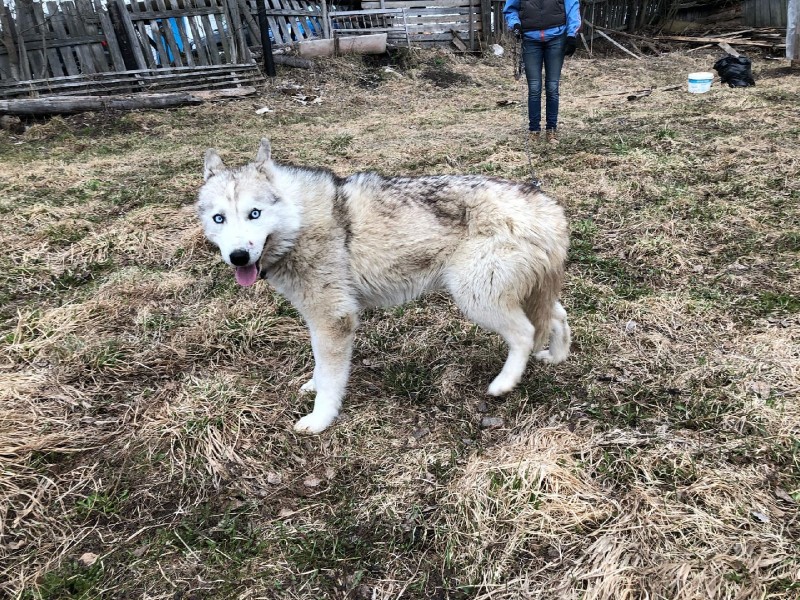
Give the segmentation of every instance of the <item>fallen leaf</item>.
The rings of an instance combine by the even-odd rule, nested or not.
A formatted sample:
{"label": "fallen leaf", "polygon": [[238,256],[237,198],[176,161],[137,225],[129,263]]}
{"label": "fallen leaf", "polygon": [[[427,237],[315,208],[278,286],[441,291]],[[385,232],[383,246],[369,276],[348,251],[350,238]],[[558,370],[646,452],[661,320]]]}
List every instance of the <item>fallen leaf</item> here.
{"label": "fallen leaf", "polygon": [[780,499],[785,501],[791,504],[795,504],[798,502],[792,496],[783,489],[779,488],[775,490],[775,496]]}

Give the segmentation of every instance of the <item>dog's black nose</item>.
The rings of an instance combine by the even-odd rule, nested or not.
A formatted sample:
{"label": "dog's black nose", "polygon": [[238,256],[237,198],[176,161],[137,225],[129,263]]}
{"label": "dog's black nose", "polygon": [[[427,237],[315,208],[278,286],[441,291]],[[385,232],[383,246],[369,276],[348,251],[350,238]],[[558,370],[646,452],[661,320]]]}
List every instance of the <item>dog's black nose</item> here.
{"label": "dog's black nose", "polygon": [[247,265],[250,261],[250,257],[248,252],[244,250],[234,250],[229,256],[231,263],[235,266],[243,266]]}

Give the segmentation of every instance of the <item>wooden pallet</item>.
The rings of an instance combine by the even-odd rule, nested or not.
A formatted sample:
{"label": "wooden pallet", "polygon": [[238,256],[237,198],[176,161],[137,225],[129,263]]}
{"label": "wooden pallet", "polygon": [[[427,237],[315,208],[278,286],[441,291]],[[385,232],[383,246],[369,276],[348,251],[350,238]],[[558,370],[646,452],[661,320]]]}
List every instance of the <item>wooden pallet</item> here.
{"label": "wooden pallet", "polygon": [[138,92],[155,92],[175,90],[183,91],[222,88],[242,87],[263,84],[264,79],[255,63],[247,65],[213,65],[104,73],[88,75],[67,76],[58,78],[0,82],[0,98],[6,99],[60,95],[101,95],[128,94]]}
{"label": "wooden pallet", "polygon": [[366,0],[361,3],[363,9],[383,9],[402,8],[405,12],[405,18],[410,41],[415,45],[451,46],[454,38],[453,30],[468,45],[469,50],[478,50],[485,22],[481,15],[482,0]]}
{"label": "wooden pallet", "polygon": [[388,46],[401,46],[410,47],[409,27],[406,21],[404,8],[384,8],[382,9],[372,9],[341,11],[332,11],[328,13],[329,29],[335,37],[340,37],[352,35],[366,35],[380,33],[386,33]]}

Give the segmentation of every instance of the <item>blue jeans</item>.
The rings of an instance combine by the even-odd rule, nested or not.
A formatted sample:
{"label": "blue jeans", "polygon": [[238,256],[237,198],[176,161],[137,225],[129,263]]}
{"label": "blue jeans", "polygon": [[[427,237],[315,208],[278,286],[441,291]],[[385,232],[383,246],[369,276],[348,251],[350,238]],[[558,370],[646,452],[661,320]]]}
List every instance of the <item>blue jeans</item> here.
{"label": "blue jeans", "polygon": [[545,77],[546,111],[546,129],[557,129],[559,102],[559,84],[561,71],[564,59],[564,49],[566,37],[562,35],[547,41],[542,41],[524,38],[522,46],[525,71],[528,84],[528,100],[529,130],[534,131],[540,131],[541,125],[542,68],[544,65]]}

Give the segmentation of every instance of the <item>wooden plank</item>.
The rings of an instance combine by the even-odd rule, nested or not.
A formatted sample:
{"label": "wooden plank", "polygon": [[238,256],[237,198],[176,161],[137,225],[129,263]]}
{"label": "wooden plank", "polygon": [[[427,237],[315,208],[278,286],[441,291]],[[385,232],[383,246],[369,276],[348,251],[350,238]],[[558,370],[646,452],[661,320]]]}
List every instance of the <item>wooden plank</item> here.
{"label": "wooden plank", "polygon": [[100,19],[100,23],[112,61],[114,71],[122,71],[126,70],[126,64],[117,41],[117,36],[109,15],[99,0],[95,0],[95,7],[96,13]]}
{"label": "wooden plank", "polygon": [[147,68],[148,64],[143,53],[141,43],[137,35],[136,30],[131,19],[131,14],[127,9],[123,0],[108,0],[114,2],[115,8],[127,36],[131,51],[135,59],[136,64],[139,69]]}
{"label": "wooden plank", "polygon": [[[183,66],[182,54],[176,41],[172,28],[171,18],[172,19],[177,17],[169,17],[161,20],[161,28],[166,38],[168,48],[172,57],[171,64],[178,66]],[[155,0],[158,9],[166,12],[166,6],[164,0]]]}
{"label": "wooden plank", "polygon": [[229,80],[233,79],[242,80],[255,78],[264,81],[255,63],[247,65],[223,65],[230,69],[208,71],[206,68],[194,69],[188,72],[176,73],[162,73],[170,69],[159,69],[143,73],[136,71],[121,73],[110,72],[102,74],[74,76],[55,79],[40,79],[21,82],[2,82],[0,89],[1,95],[37,93],[42,95],[59,93],[80,93],[80,90],[89,87],[97,87],[101,93],[122,86],[140,83],[150,85],[160,85],[189,83],[196,82]]}
{"label": "wooden plank", "polygon": [[[407,25],[419,25],[428,23],[439,24],[446,24],[463,23],[468,26],[469,20],[469,15],[448,15],[444,16],[416,16],[407,18]],[[479,22],[479,16],[474,15],[472,20],[475,22]]]}
{"label": "wooden plank", "polygon": [[597,29],[596,31],[600,36],[604,38],[615,46],[631,56],[638,60],[642,60],[642,57],[632,52],[614,40],[601,30]]}
{"label": "wooden plank", "polygon": [[124,92],[131,89],[150,90],[185,89],[203,89],[211,87],[227,87],[244,84],[263,83],[263,78],[254,64],[248,71],[223,72],[216,75],[201,73],[186,74],[182,76],[131,76],[112,81],[99,81],[93,78],[61,84],[58,80],[38,80],[41,85],[28,87],[14,86],[0,90],[0,97],[20,96],[25,97],[32,93],[44,96],[53,95],[79,95],[89,93],[104,95]]}
{"label": "wooden plank", "polygon": [[[35,77],[45,77],[47,74],[47,60],[44,52],[40,49],[33,48],[25,37],[25,33],[32,33],[37,31],[33,9],[31,0],[18,0],[16,3],[16,18],[19,32],[21,33],[19,42],[23,42],[22,44],[26,51],[32,75]],[[35,35],[31,37],[39,37]]]}
{"label": "wooden plank", "polygon": [[16,33],[15,24],[9,9],[2,0],[0,0],[0,29],[2,33],[0,37],[0,41],[8,50],[7,64],[4,68],[4,72],[8,74],[8,78],[15,80],[22,78],[21,69],[19,62],[19,54],[16,45]]}
{"label": "wooden plank", "polygon": [[287,18],[293,32],[297,41],[300,41],[312,38],[306,24],[306,19],[307,15],[303,14],[300,5],[292,0],[282,0],[290,10],[295,10],[298,14]]}
{"label": "wooden plank", "polygon": [[235,51],[231,42],[232,38],[232,30],[224,12],[224,8],[220,5],[224,0],[209,0],[210,3],[219,5],[221,10],[219,14],[208,15],[214,20],[221,44],[223,49],[224,57],[223,62],[228,63],[238,62],[235,59]]}
{"label": "wooden plank", "polygon": [[[214,31],[208,14],[204,15],[200,15],[199,17],[202,28],[205,33],[203,41],[199,40],[196,40],[197,45],[204,44],[209,57],[210,62],[217,65],[222,63],[219,55],[219,51],[215,40]],[[208,6],[204,0],[195,0],[196,6],[203,7]]]}
{"label": "wooden plank", "polygon": [[[149,31],[149,39],[151,40],[156,52],[155,60],[157,66],[172,66],[172,61],[168,47],[165,38],[165,32],[161,30],[164,28],[164,21],[155,18],[148,21],[144,21],[145,26]],[[154,2],[149,0],[145,0],[144,5],[146,9],[150,9],[154,8]],[[133,3],[138,6],[138,1]]]}
{"label": "wooden plank", "polygon": [[251,40],[257,45],[264,46],[264,42],[261,39],[261,34],[260,29],[255,20],[249,6],[245,0],[238,0],[241,15],[242,15],[250,33]]}
{"label": "wooden plank", "polygon": [[[431,8],[452,7],[462,7],[469,8],[469,0],[424,0],[420,2],[408,2],[401,0],[386,0],[385,4],[385,8],[405,8],[407,12],[412,11],[417,7]],[[362,2],[362,8],[369,9],[380,8],[380,2],[374,1],[370,1]]]}
{"label": "wooden plank", "polygon": [[[82,24],[73,1],[70,0],[65,2],[61,2],[61,7],[65,20],[69,35],[78,36],[86,36],[86,31]],[[81,44],[73,46],[74,51],[79,63],[78,68],[78,73],[96,73],[93,56],[87,45]]]}
{"label": "wooden plank", "polygon": [[230,47],[230,51],[227,62],[232,63],[240,62],[239,47],[237,39],[238,33],[237,31],[238,27],[234,22],[230,10],[230,5],[228,0],[219,0],[220,4],[224,11],[222,15],[222,19],[226,26],[225,28],[220,30],[221,35],[228,39]]}
{"label": "wooden plank", "polygon": [[[270,16],[268,13],[267,19],[273,34],[276,38],[279,34],[284,42],[288,44],[292,42],[291,31],[286,20],[286,16]],[[285,10],[279,0],[266,0],[270,6],[267,10],[276,10],[281,11]]]}
{"label": "wooden plank", "polygon": [[205,66],[211,64],[211,61],[205,44],[200,44],[199,40],[201,39],[200,29],[198,23],[198,17],[186,17],[190,28],[195,49],[194,48],[193,55],[199,64]]}
{"label": "wooden plank", "polygon": [[[100,24],[90,0],[75,0],[76,4],[76,8],[81,19],[82,24],[87,34],[97,33],[96,29]],[[94,59],[97,70],[102,72],[112,70],[109,60],[101,43],[88,44],[88,46]],[[91,22],[96,19],[96,23]]]}
{"label": "wooden plank", "polygon": [[210,7],[206,6],[204,7],[196,7],[184,9],[172,9],[168,8],[156,10],[146,10],[135,13],[134,20],[144,20],[148,21],[158,19],[164,19],[185,16],[196,16],[216,14],[221,10],[214,6]]}
{"label": "wooden plank", "polygon": [[[137,19],[140,8],[138,0],[134,0],[127,4],[130,10],[128,13],[131,23],[138,33],[139,45],[146,63],[149,68],[156,68],[157,66],[154,54],[154,43],[151,43],[150,35],[148,31],[148,27],[145,21]],[[125,11],[125,7],[124,0],[118,0]]]}
{"label": "wooden plank", "polygon": [[250,62],[252,59],[246,40],[245,32],[247,26],[239,9],[238,0],[223,0],[227,7],[231,20],[231,26],[235,34],[234,36],[237,49],[237,59],[232,61],[236,63],[243,62]]}
{"label": "wooden plank", "polygon": [[[132,70],[121,73],[109,72],[96,74],[89,78],[82,74],[60,78],[59,81],[81,81],[104,82],[122,81],[124,77],[130,76],[145,77],[150,76],[165,77],[172,76],[176,77],[185,76],[190,76],[200,73],[212,75],[217,72],[245,72],[249,71],[258,72],[256,64],[247,64],[225,65],[212,65],[200,67],[180,67],[136,70]],[[49,79],[27,80],[0,83],[0,88],[23,86],[29,87],[40,83],[45,86],[52,85],[53,81]]]}
{"label": "wooden plank", "polygon": [[35,20],[39,23],[40,31],[44,40],[43,47],[46,48],[45,53],[48,60],[50,71],[54,77],[59,77],[67,75],[67,74],[57,49],[53,46],[52,41],[46,39],[53,37],[50,21],[45,18],[42,3],[38,2],[33,4]]}
{"label": "wooden plank", "polygon": [[[187,25],[187,19],[184,17],[177,17],[176,21],[179,32],[180,40],[183,47],[183,55],[186,66],[192,67],[196,65],[190,45],[191,38],[186,27]],[[172,6],[172,0],[166,0],[168,6]]]}
{"label": "wooden plank", "polygon": [[[65,18],[61,11],[61,6],[52,0],[47,2],[47,6],[50,17],[50,22],[56,35],[60,38],[64,39],[68,37],[65,25]],[[60,53],[67,75],[77,75],[79,72],[78,66],[73,55],[73,51],[71,47],[62,47]]]}

